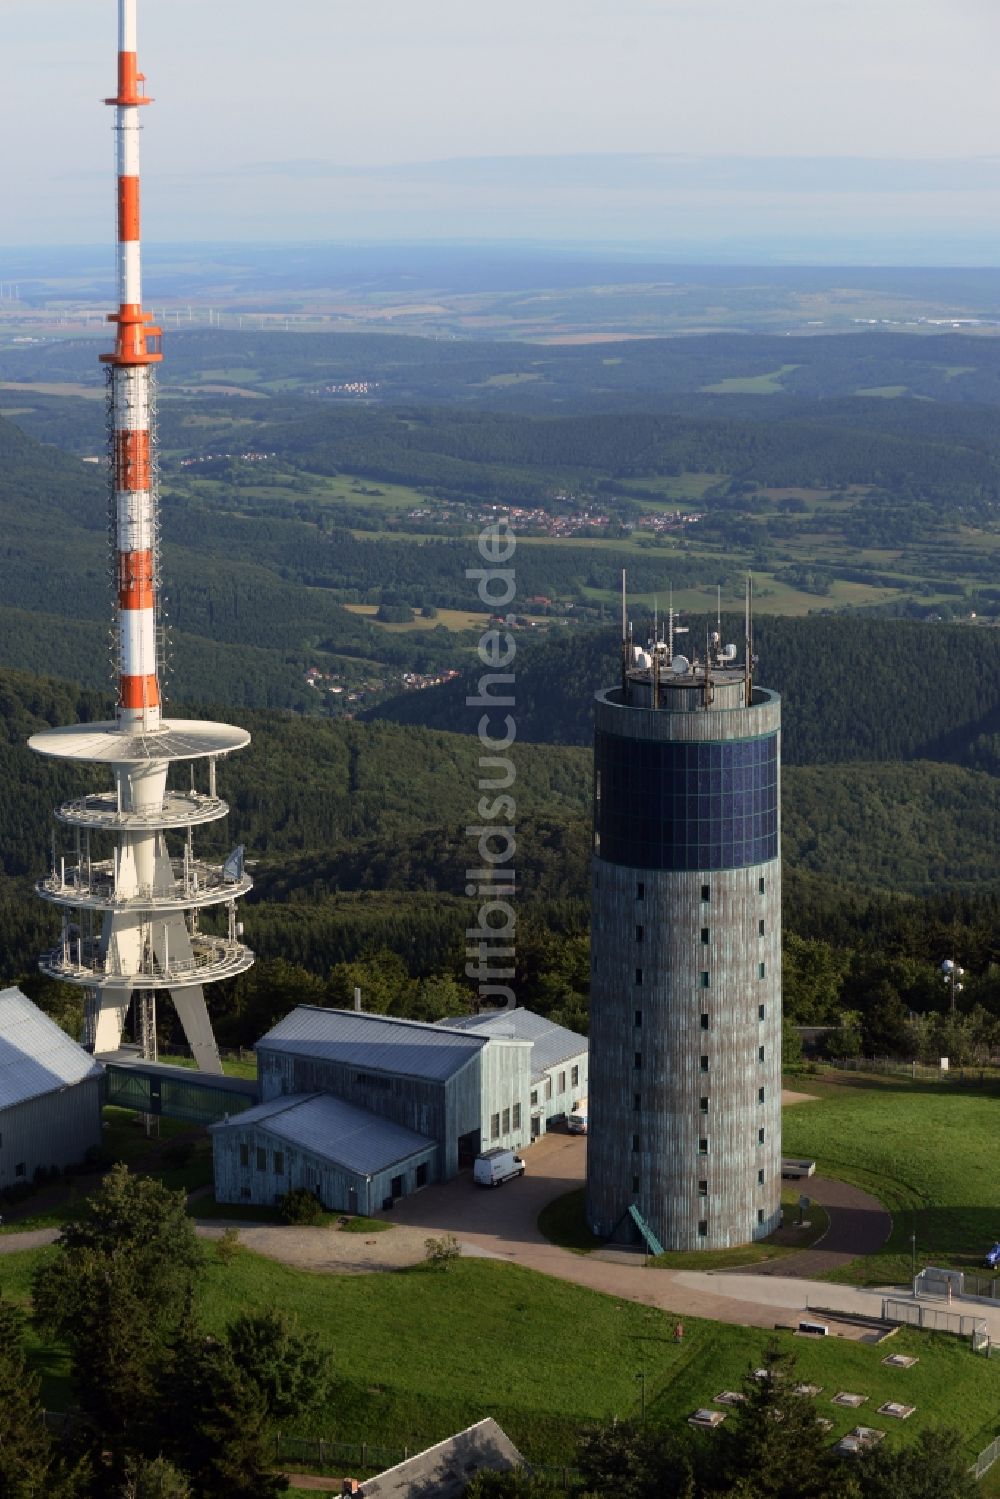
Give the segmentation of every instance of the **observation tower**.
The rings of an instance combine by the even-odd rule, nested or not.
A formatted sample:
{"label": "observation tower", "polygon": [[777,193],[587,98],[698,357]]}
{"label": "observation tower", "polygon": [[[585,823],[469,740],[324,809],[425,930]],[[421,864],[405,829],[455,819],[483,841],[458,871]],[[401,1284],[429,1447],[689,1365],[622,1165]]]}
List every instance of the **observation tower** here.
{"label": "observation tower", "polygon": [[668,1251],[725,1248],[769,1235],[781,1222],[781,1004],[780,699],[755,683],[749,582],[744,662],[718,629],[706,631],[703,648],[677,653],[674,610],[641,649],[633,643],[623,600],[621,683],[596,694],[596,718],[587,1214],[591,1229],[603,1237],[650,1236]]}
{"label": "observation tower", "polygon": [[[115,109],[118,180],[118,311],[108,317],[118,327],[114,352],[101,357],[107,372],[107,418],[117,700],[115,720],[46,730],[30,738],[29,747],[42,756],[103,766],[110,773],[111,789],[64,803],[56,809],[51,871],[36,886],[38,895],[61,910],[60,942],[39,960],[42,973],[86,991],[84,1042],[98,1055],[117,1051],[130,1004],[136,1003],[136,1028],[145,1058],[156,1059],[156,995],[169,993],[197,1064],[203,1071],[222,1071],[204,996],[204,986],[246,971],[254,961],[237,918],[237,901],[251,889],[240,847],[221,865],[204,861],[194,851],[194,829],[225,818],[228,808],[216,792],[217,761],[249,744],[250,734],[236,726],[163,717],[160,664],[162,640],[155,392],[155,366],[162,360],[160,331],[142,309],[139,141],[141,111],[150,104],[137,60],[137,0],[119,0],[118,86],[115,96],[104,101]],[[221,907],[221,931],[200,931],[201,913]]]}

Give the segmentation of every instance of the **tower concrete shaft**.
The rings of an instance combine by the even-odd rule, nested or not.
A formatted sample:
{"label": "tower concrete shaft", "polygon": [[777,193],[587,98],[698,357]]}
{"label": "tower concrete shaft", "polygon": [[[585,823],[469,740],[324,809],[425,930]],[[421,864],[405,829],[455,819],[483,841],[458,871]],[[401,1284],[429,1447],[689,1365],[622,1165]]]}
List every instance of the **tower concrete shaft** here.
{"label": "tower concrete shaft", "polygon": [[[243,971],[254,961],[236,918],[236,901],[251,888],[240,849],[218,866],[195,857],[194,827],[222,819],[228,810],[216,793],[217,760],[250,743],[247,732],[226,725],[164,719],[162,714],[158,487],[156,456],[154,367],[162,360],[161,333],[142,308],[139,113],[151,103],[137,62],[137,0],[118,0],[118,91],[105,102],[114,108],[117,151],[117,311],[108,318],[116,327],[115,350],[100,358],[107,367],[110,522],[113,541],[116,720],[47,731],[28,741],[40,755],[106,764],[114,789],[62,805],[56,812],[57,830],[72,829],[69,847],[63,830],[53,841],[52,871],[36,886],[39,895],[61,908],[61,943],[39,961],[43,973],[86,989],[86,1039],[98,1054],[117,1050],[129,1005],[135,997],[144,1054],[155,1051],[155,996],[169,991],[195,1058],[204,1070],[221,1071],[202,986]],[[199,913],[215,905],[225,908],[224,933],[200,932]],[[189,787],[168,790],[171,765],[192,761]],[[193,761],[208,762],[207,785],[196,789]]]}
{"label": "tower concrete shaft", "polygon": [[635,1237],[634,1209],[666,1250],[726,1248],[767,1235],[781,1223],[781,963],[780,816],[780,703],[776,694],[751,685],[750,671],[735,664],[735,651],[712,636],[702,663],[673,654],[673,644],[655,640],[641,652],[626,641],[621,686],[598,693],[596,706],[588,1168],[587,1210],[591,1228],[603,1236]]}

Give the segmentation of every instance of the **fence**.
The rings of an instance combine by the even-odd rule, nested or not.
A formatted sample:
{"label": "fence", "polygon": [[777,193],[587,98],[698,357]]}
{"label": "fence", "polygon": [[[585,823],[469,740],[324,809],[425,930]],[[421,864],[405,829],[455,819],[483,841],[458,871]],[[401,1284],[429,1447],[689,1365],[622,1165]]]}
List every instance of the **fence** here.
{"label": "fence", "polygon": [[977,1300],[994,1304],[998,1303],[998,1288],[1000,1281],[997,1277],[981,1276],[973,1272],[956,1271],[933,1267],[926,1267],[917,1276],[914,1283],[915,1294],[920,1295],[948,1299],[952,1297]]}
{"label": "fence", "polygon": [[1000,1070],[996,1059],[991,1059],[990,1063],[950,1067],[942,1071],[938,1065],[907,1062],[887,1057],[855,1057],[840,1059],[824,1059],[822,1065],[846,1071],[900,1076],[916,1080],[958,1084],[974,1084],[997,1083],[1000,1079]]}
{"label": "fence", "polygon": [[1000,1437],[998,1437],[986,1448],[979,1453],[971,1470],[977,1480],[981,1479],[1000,1457]]}
{"label": "fence", "polygon": [[[383,1472],[404,1462],[423,1449],[395,1448],[365,1442],[354,1443],[320,1439],[308,1439],[282,1436],[278,1441],[277,1460],[285,1468],[301,1463],[313,1468],[332,1468],[344,1474],[355,1474],[361,1472]],[[572,1467],[531,1463],[532,1472],[567,1491],[581,1480],[581,1475]]]}
{"label": "fence", "polygon": [[882,1316],[884,1321],[911,1326],[920,1330],[943,1331],[970,1338],[986,1333],[985,1319],[977,1316],[930,1306],[915,1301],[884,1298],[882,1304]]}

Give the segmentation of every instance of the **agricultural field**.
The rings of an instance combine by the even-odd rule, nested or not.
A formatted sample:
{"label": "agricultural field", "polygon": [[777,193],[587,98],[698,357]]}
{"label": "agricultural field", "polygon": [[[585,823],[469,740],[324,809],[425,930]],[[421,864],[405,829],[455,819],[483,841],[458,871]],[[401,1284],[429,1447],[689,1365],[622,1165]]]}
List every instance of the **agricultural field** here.
{"label": "agricultural field", "polygon": [[350,612],[390,632],[398,633],[416,630],[431,630],[441,626],[453,633],[472,631],[482,632],[487,626],[490,616],[485,613],[440,608],[432,619],[417,615],[411,623],[386,623],[377,619],[378,605],[346,604],[345,608]]}

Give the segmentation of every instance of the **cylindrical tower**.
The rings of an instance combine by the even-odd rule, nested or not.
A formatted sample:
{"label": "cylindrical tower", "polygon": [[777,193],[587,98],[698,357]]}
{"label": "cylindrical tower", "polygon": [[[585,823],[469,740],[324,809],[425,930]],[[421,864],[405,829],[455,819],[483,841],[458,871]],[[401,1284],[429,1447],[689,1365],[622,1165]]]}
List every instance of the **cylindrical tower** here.
{"label": "cylindrical tower", "polygon": [[622,685],[597,693],[596,720],[587,1212],[591,1229],[602,1236],[637,1237],[637,1215],[666,1250],[727,1248],[769,1234],[780,1224],[781,962],[780,817],[780,702],[777,694],[752,685],[749,635],[747,665],[713,633],[701,661],[674,654],[672,613],[669,644],[654,638],[646,651],[623,642]]}
{"label": "cylindrical tower", "polygon": [[[207,864],[194,855],[193,829],[227,815],[215,789],[217,760],[249,743],[247,732],[227,725],[163,719],[159,663],[159,531],[153,366],[161,361],[160,332],[142,310],[139,146],[140,110],[149,104],[137,59],[136,0],[119,0],[118,88],[107,102],[116,111],[118,236],[116,347],[101,359],[107,365],[110,516],[115,584],[114,625],[117,713],[115,721],[51,730],[33,736],[29,746],[44,756],[105,764],[112,771],[113,791],[65,804],[56,811],[57,827],[72,829],[54,838],[51,873],[37,885],[38,894],[62,908],[61,943],[39,961],[42,972],[88,991],[86,1040],[98,1054],[117,1049],[129,1003],[136,997],[144,1054],[155,1057],[155,994],[169,990],[197,1062],[204,1070],[222,1070],[201,986],[246,970],[253,960],[236,919],[236,900],[251,889],[240,848],[222,865]],[[171,763],[208,761],[207,784],[197,790],[192,762],[189,787],[167,789]],[[228,909],[225,935],[201,934],[199,912],[217,904]]]}

